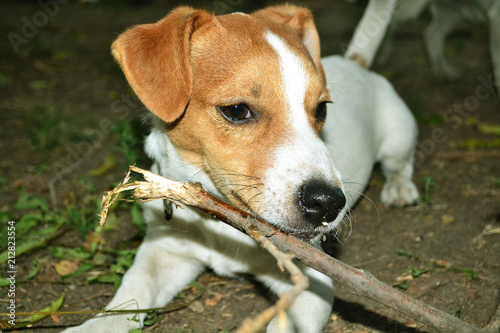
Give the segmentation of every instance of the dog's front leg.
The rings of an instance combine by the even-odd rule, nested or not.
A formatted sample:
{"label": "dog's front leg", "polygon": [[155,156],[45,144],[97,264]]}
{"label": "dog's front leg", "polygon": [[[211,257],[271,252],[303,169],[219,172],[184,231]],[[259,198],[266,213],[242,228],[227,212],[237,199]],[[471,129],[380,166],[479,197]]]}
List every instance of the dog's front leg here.
{"label": "dog's front leg", "polygon": [[[328,323],[331,314],[334,297],[333,283],[331,279],[323,274],[308,267],[300,265],[304,274],[309,278],[309,288],[298,296],[294,303],[287,311],[286,322],[282,321],[280,317],[275,317],[267,327],[267,333],[273,333],[282,332],[291,333],[307,332],[309,333],[322,332],[324,328]],[[279,296],[288,291],[292,288],[291,282],[282,275],[278,273],[273,275],[265,274],[257,275],[256,278],[270,288],[273,292]]]}
{"label": "dog's front leg", "polygon": [[461,19],[461,15],[458,9],[437,3],[432,3],[430,8],[432,13],[432,21],[426,29],[424,33],[424,37],[427,50],[431,63],[433,71],[438,77],[441,77],[453,79],[459,77],[459,71],[455,68],[447,61],[444,50],[444,46],[448,35],[458,23]]}
{"label": "dog's front leg", "polygon": [[393,42],[395,34],[401,26],[409,21],[415,20],[424,10],[428,6],[429,0],[418,0],[408,1],[399,1],[392,17],[392,21],[387,30],[386,35],[380,47],[380,51],[378,52],[376,61],[378,65],[385,65],[389,62],[389,58],[393,48]]}
{"label": "dog's front leg", "polygon": [[497,89],[500,95],[500,1],[493,1],[492,5],[488,11],[488,15],[490,27],[490,49],[492,60],[495,80]]}
{"label": "dog's front leg", "polygon": [[[148,234],[138,251],[132,267],[128,270],[116,295],[106,308],[110,310],[145,309],[164,306],[188,284],[198,276],[203,269],[203,265],[197,260],[190,258],[185,258],[168,251],[168,240],[161,236],[163,231],[148,230]],[[78,333],[90,332],[95,333],[127,333],[131,329],[142,328],[146,313],[139,314],[117,314],[99,315],[80,326],[69,329],[65,332]]]}

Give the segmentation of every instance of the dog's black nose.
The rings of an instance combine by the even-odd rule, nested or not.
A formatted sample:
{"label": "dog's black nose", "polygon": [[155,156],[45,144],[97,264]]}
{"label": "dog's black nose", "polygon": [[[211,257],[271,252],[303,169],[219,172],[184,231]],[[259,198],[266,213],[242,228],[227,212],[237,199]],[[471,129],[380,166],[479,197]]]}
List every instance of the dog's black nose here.
{"label": "dog's black nose", "polygon": [[299,195],[299,205],[306,220],[314,226],[320,226],[324,222],[330,222],[334,221],[338,214],[344,207],[346,203],[346,199],[344,193],[340,188],[331,186],[321,182],[315,181],[306,183],[300,188]]}

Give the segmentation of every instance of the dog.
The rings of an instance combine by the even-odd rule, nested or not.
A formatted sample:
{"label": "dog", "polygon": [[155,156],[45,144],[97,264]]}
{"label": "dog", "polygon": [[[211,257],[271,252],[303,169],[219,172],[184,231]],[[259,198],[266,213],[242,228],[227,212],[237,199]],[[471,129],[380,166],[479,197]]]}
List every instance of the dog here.
{"label": "dog", "polygon": [[[218,16],[188,7],[179,7],[157,23],[136,26],[123,33],[112,45],[112,52],[133,89],[152,114],[153,128],[145,143],[145,149],[154,162],[152,171],[177,181],[201,183],[206,190],[237,207],[256,215],[286,232],[316,244],[325,233],[333,232],[341,223],[368,183],[374,163],[380,161],[386,180],[381,195],[383,204],[400,206],[412,204],[418,200],[418,192],[412,180],[413,167],[412,163],[417,134],[417,126],[408,108],[385,79],[340,56],[333,56],[321,59],[319,37],[310,11],[293,5],[267,7],[252,14],[236,13]],[[221,276],[234,277],[249,273],[279,296],[293,286],[286,273],[281,272],[273,257],[248,236],[192,208],[179,209],[158,199],[144,204],[147,233],[132,266],[124,276],[122,283],[107,309],[132,309],[162,307],[208,267]],[[302,293],[287,312],[285,326],[275,318],[268,325],[267,332],[320,332],[328,322],[334,297],[332,279],[308,267],[300,266],[311,282],[309,289]],[[142,327],[145,314],[122,314],[118,315],[100,315],[66,332],[124,332]]]}
{"label": "dog", "polygon": [[[462,19],[472,22],[488,22],[490,29],[490,50],[493,67],[493,75],[500,94],[500,2],[496,0],[419,0],[409,1],[387,0],[370,0],[366,10],[346,53],[347,58],[356,58],[357,54],[363,54],[365,66],[369,68],[373,61],[380,46],[380,51],[377,57],[377,63],[387,63],[392,45],[392,36],[403,23],[415,19],[428,7],[431,11],[432,19],[424,33],[425,44],[432,68],[436,76],[448,79],[456,79],[461,73],[447,61],[444,51],[444,46],[447,36]],[[384,41],[386,31],[387,37]]]}

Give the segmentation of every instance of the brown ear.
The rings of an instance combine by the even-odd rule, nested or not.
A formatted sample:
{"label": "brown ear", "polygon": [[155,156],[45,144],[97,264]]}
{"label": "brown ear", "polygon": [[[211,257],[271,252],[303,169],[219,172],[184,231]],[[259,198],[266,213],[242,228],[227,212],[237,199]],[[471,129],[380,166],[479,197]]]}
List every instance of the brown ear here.
{"label": "brown ear", "polygon": [[136,26],[124,32],[112,45],[112,54],[121,66],[130,85],[147,108],[160,118],[166,122],[173,122],[183,114],[191,97],[192,85],[192,72],[190,60],[190,38],[195,29],[201,25],[212,20],[214,17],[203,11],[196,11],[189,7],[179,7],[157,23]]}
{"label": "brown ear", "polygon": [[323,69],[321,63],[321,56],[319,35],[316,28],[312,14],[308,9],[289,4],[268,7],[253,13],[257,16],[259,16],[276,23],[284,24],[295,30],[298,34],[309,53],[318,71],[323,78],[325,78]]}

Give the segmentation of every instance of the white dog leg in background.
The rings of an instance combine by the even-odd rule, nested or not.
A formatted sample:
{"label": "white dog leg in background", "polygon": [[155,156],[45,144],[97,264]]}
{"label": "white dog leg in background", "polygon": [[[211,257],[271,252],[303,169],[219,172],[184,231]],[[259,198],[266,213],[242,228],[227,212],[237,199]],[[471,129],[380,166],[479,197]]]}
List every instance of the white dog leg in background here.
{"label": "white dog leg in background", "polygon": [[448,35],[461,20],[462,17],[460,11],[456,8],[445,6],[440,6],[436,3],[432,3],[430,7],[432,14],[432,20],[426,29],[424,35],[425,43],[432,67],[434,73],[439,77],[443,77],[453,79],[459,77],[459,71],[447,62],[444,51],[445,42]]}
{"label": "white dog leg in background", "polygon": [[370,0],[362,18],[356,29],[353,37],[344,55],[346,58],[355,60],[364,65],[365,68],[370,68],[372,64],[377,51],[385,36],[387,28],[391,21],[397,2],[397,0]]}
{"label": "white dog leg in background", "polygon": [[500,1],[493,1],[492,5],[488,11],[488,16],[490,27],[489,31],[490,35],[490,49],[493,66],[495,83],[500,96]]}
{"label": "white dog leg in background", "polygon": [[383,65],[387,63],[393,48],[393,38],[396,31],[403,23],[417,19],[427,6],[430,0],[402,0],[404,1],[399,1],[394,11],[393,17],[381,46],[376,57],[375,63],[379,65]]}

